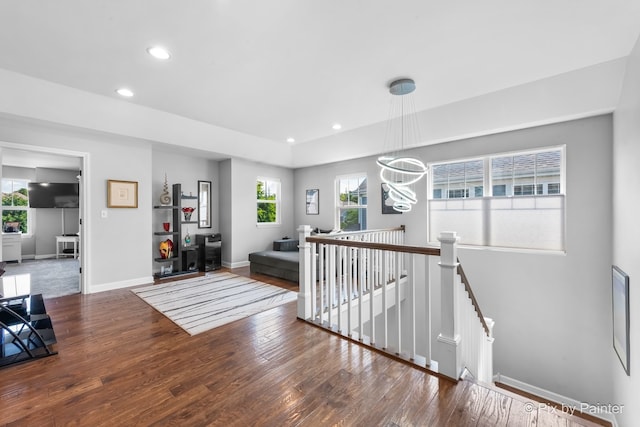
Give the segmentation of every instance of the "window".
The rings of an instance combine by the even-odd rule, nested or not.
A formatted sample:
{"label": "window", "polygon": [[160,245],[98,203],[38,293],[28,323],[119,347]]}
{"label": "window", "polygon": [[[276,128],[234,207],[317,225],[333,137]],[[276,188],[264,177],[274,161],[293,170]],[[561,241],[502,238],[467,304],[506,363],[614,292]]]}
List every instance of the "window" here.
{"label": "window", "polygon": [[3,226],[9,222],[15,222],[19,223],[19,228],[22,233],[28,234],[30,221],[29,214],[28,189],[28,181],[24,180],[10,179],[2,179],[2,220]]}
{"label": "window", "polygon": [[258,225],[263,224],[280,224],[280,200],[281,196],[280,191],[280,181],[275,179],[267,178],[258,178],[256,187],[257,193],[257,221]]}
{"label": "window", "polygon": [[359,175],[338,177],[336,181],[337,189],[337,201],[336,199],[337,213],[336,228],[347,231],[364,230],[367,228],[366,218],[367,202],[367,180],[366,175]]}
{"label": "window", "polygon": [[435,165],[432,166],[432,171],[433,198],[442,198],[444,194],[450,199],[458,198],[483,197],[484,164],[483,160],[471,160],[469,161],[448,163]]}
{"label": "window", "polygon": [[[553,148],[542,150],[496,155],[483,158],[430,165],[432,170],[429,194],[433,195],[429,203],[429,241],[436,242],[440,231],[452,230],[457,232],[463,244],[515,248],[554,250],[564,250],[564,148]],[[484,189],[491,189],[491,194],[484,193]]]}
{"label": "window", "polygon": [[493,196],[521,196],[551,194],[560,194],[562,150],[557,149],[547,151],[491,157],[491,178],[494,190],[498,185],[503,189],[497,195],[494,191]]}

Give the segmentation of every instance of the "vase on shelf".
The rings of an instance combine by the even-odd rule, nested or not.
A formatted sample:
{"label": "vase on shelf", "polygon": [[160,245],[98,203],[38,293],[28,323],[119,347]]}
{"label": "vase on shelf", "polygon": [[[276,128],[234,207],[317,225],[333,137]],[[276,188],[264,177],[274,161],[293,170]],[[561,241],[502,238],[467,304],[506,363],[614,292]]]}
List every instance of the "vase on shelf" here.
{"label": "vase on shelf", "polygon": [[169,193],[167,178],[167,176],[165,173],[165,179],[163,187],[163,190],[160,196],[160,204],[166,206],[171,204],[171,197]]}
{"label": "vase on shelf", "polygon": [[170,228],[170,223],[168,222],[163,222],[163,228],[165,232],[169,232]]}
{"label": "vase on shelf", "polygon": [[191,244],[191,237],[188,231],[184,239],[185,245],[188,246]]}
{"label": "vase on shelf", "polygon": [[191,221],[191,216],[195,209],[196,208],[190,207],[183,207],[182,209],[184,216],[184,220],[187,222]]}

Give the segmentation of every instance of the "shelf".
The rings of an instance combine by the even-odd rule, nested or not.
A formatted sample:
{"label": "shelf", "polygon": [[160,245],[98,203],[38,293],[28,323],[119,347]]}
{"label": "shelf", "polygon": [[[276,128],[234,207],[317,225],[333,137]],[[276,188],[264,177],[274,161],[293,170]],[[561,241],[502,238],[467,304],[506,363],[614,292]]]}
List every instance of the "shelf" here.
{"label": "shelf", "polygon": [[181,199],[186,200],[197,200],[198,198],[198,196],[189,196],[183,195],[182,194]]}
{"label": "shelf", "polygon": [[198,221],[181,221],[182,224],[198,224]]}
{"label": "shelf", "polygon": [[154,278],[158,280],[160,280],[173,277],[191,275],[195,275],[199,273],[197,269],[192,271],[182,271],[174,272],[166,274],[154,274]]}
{"label": "shelf", "polygon": [[178,209],[179,207],[180,206],[166,205],[157,205],[152,207],[155,209]]}
{"label": "shelf", "polygon": [[161,258],[159,257],[154,259],[155,262],[174,262],[179,260],[181,258],[177,256],[174,256],[170,258]]}
{"label": "shelf", "polygon": [[176,231],[171,232],[166,232],[162,231],[164,232],[154,232],[153,234],[157,236],[165,236],[176,235],[180,234]]}

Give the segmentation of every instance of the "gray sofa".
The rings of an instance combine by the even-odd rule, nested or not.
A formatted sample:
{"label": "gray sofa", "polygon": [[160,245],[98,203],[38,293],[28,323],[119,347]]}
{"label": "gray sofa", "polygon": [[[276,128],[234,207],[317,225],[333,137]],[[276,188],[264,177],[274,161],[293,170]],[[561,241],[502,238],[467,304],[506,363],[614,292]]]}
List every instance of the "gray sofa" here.
{"label": "gray sofa", "polygon": [[298,240],[290,239],[282,239],[273,242],[273,250],[269,250],[251,253],[248,257],[250,264],[250,272],[273,276],[296,282],[296,284],[299,280],[299,259]]}

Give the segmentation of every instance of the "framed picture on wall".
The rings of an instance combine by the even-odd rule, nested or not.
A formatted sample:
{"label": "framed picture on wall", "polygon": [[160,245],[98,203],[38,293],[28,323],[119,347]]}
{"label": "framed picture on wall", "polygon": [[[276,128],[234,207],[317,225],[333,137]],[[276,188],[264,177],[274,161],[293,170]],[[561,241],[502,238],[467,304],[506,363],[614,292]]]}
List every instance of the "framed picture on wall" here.
{"label": "framed picture on wall", "polygon": [[620,360],[627,375],[630,375],[630,328],[629,305],[629,276],[616,266],[612,266],[612,296],[613,328],[613,346]]}
{"label": "framed picture on wall", "polygon": [[402,212],[398,211],[393,208],[393,201],[389,197],[389,189],[387,185],[383,183],[381,186],[382,213],[383,214],[402,214]]}
{"label": "framed picture on wall", "polygon": [[112,208],[138,208],[138,182],[132,181],[108,180],[107,187],[107,207]]}
{"label": "framed picture on wall", "polygon": [[310,189],[306,191],[306,215],[319,215],[319,189]]}

